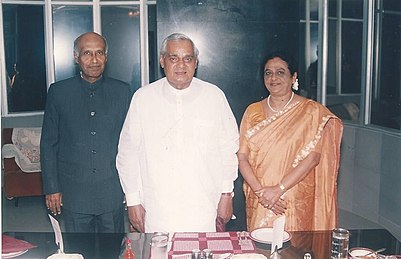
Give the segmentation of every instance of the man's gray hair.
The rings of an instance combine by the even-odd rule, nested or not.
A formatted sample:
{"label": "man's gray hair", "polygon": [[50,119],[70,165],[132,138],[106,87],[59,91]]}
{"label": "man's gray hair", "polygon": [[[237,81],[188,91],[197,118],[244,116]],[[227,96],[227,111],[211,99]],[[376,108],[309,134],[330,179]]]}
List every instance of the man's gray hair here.
{"label": "man's gray hair", "polygon": [[167,43],[170,41],[186,40],[190,42],[193,48],[193,52],[195,56],[196,59],[198,59],[199,51],[192,40],[187,36],[185,34],[179,33],[174,33],[170,35],[163,40],[160,50],[160,55],[164,58],[167,51]]}
{"label": "man's gray hair", "polygon": [[108,45],[106,39],[101,35],[95,32],[87,32],[82,34],[74,40],[74,55],[79,56],[79,52],[78,47],[79,43],[83,36],[90,34],[94,34],[98,36],[103,40],[105,47],[105,53],[107,56],[108,49]]}

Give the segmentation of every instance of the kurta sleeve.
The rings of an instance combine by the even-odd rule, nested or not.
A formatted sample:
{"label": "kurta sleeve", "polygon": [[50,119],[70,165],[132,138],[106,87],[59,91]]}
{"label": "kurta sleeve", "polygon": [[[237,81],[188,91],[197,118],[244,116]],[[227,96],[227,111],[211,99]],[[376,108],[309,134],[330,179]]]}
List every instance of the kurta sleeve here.
{"label": "kurta sleeve", "polygon": [[58,175],[58,170],[57,159],[59,147],[59,115],[56,106],[55,88],[51,86],[48,92],[46,105],[42,127],[41,141],[40,144],[41,160],[41,170],[44,194],[50,194],[60,192],[59,186]]}
{"label": "kurta sleeve", "polygon": [[219,141],[222,158],[223,170],[224,168],[223,176],[222,187],[221,193],[225,193],[232,192],[234,187],[234,182],[238,175],[238,160],[236,154],[238,150],[239,140],[238,127],[235,118],[227,101],[223,94],[222,103],[222,125],[220,133]]}
{"label": "kurta sleeve", "polygon": [[139,97],[135,94],[132,100],[121,132],[118,147],[118,152],[116,160],[116,164],[120,179],[121,184],[126,197],[127,206],[132,206],[141,204],[142,183],[141,176],[141,169],[140,162],[142,138],[140,118],[137,101]]}

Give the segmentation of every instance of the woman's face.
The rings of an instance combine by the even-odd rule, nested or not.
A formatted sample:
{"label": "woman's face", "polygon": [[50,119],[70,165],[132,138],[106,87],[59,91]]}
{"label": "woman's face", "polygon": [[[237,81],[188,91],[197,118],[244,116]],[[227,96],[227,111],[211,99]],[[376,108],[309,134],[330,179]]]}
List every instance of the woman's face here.
{"label": "woman's face", "polygon": [[274,57],[276,58],[271,59],[265,64],[264,71],[264,82],[266,87],[272,96],[283,96],[287,94],[293,90],[291,90],[292,84],[295,82],[297,75],[296,71],[292,76],[288,68],[288,64],[279,57]]}

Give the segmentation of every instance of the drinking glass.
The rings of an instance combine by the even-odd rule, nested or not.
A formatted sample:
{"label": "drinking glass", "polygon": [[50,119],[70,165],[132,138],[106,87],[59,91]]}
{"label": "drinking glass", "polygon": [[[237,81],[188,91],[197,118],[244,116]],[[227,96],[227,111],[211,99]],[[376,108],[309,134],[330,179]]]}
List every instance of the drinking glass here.
{"label": "drinking glass", "polygon": [[348,230],[341,228],[337,228],[333,230],[332,235],[332,239],[331,258],[334,259],[339,259],[348,258],[349,238],[350,234]]}
{"label": "drinking glass", "polygon": [[166,259],[168,251],[167,252],[168,236],[169,238],[168,233],[162,232],[155,232],[152,237],[150,247],[151,245],[151,258],[154,259]]}

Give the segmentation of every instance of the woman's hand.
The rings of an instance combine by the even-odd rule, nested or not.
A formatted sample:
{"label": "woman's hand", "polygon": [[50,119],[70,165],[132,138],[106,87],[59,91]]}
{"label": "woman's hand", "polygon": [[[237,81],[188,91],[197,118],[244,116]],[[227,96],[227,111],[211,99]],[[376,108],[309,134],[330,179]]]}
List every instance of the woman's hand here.
{"label": "woman's hand", "polygon": [[280,215],[285,213],[286,207],[286,202],[280,197],[283,195],[283,191],[277,186],[271,186],[267,187],[263,187],[263,188],[256,191],[255,190],[255,194],[258,196],[259,202],[262,206],[273,211],[275,214],[279,214]]}

